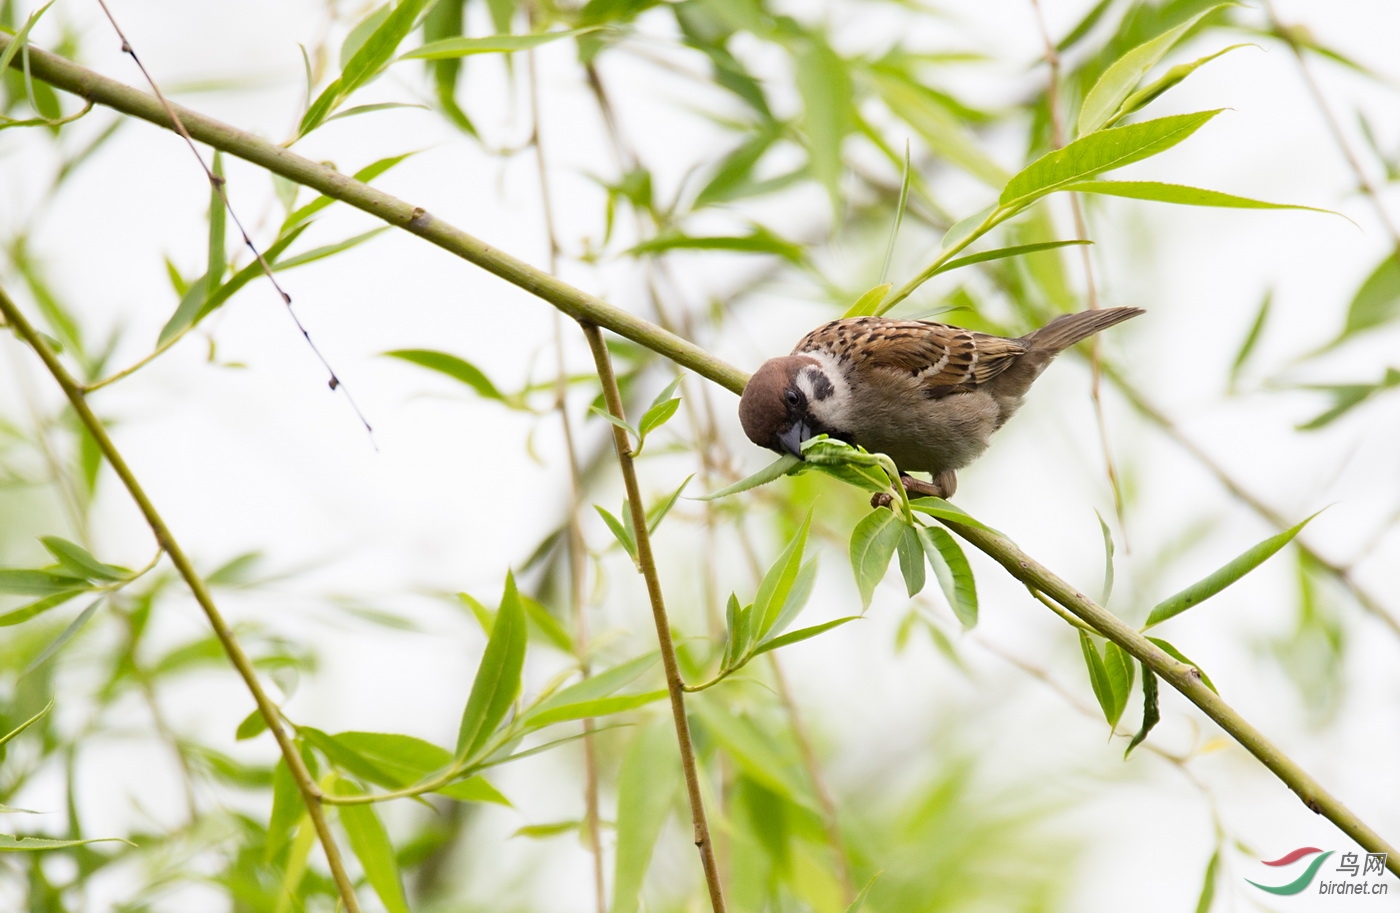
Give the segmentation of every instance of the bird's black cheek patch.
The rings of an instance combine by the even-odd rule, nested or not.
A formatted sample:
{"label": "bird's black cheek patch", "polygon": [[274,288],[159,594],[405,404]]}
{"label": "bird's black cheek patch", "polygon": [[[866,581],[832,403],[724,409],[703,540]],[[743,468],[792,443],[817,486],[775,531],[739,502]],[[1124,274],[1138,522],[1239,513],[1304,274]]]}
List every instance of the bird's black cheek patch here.
{"label": "bird's black cheek patch", "polygon": [[834,392],[834,386],[824,372],[818,371],[811,371],[808,375],[812,383],[813,391],[813,395],[816,400],[824,400],[830,397]]}

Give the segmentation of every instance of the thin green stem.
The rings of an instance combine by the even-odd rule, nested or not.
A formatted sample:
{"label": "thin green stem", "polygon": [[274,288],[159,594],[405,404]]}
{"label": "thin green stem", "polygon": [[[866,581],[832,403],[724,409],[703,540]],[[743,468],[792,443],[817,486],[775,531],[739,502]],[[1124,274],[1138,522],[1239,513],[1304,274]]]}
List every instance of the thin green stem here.
{"label": "thin green stem", "polygon": [[884,299],[876,313],[881,314],[886,313],[913,293],[918,287],[938,273],[944,265],[973,242],[987,233],[992,228],[1009,218],[1013,213],[997,207],[983,219],[981,223],[964,237],[942,251],[928,267],[913,279]]}
{"label": "thin green stem", "polygon": [[321,806],[322,795],[282,723],[279,709],[263,689],[250,660],[214,602],[209,590],[108,434],[106,428],[87,405],[82,387],[61,363],[42,335],[38,333],[4,290],[0,288],[0,313],[17,335],[33,349],[64,393],[81,421],[145,518],[160,548],[170,559],[205,614],[223,650],[253,696],[259,712],[276,741],[300,792],[324,850],[327,861],[342,901],[349,913],[360,913],[355,893]]}
{"label": "thin green stem", "polygon": [[190,325],[177,333],[162,343],[154,350],[129,366],[103,378],[83,385],[82,389],[84,393],[90,393],[112,384],[134,374],[158,358],[184,338],[188,333],[194,329],[194,325]]}
{"label": "thin green stem", "polygon": [[[693,840],[700,854],[713,913],[725,913],[726,907],[704,804],[696,759],[684,703],[684,689],[647,524],[646,514],[627,432],[613,424],[612,433],[636,534],[637,562],[646,584],[661,654],[686,785],[693,825]],[[622,399],[608,350],[598,326],[585,322],[580,322],[595,361],[608,410],[617,418],[625,420]]]}

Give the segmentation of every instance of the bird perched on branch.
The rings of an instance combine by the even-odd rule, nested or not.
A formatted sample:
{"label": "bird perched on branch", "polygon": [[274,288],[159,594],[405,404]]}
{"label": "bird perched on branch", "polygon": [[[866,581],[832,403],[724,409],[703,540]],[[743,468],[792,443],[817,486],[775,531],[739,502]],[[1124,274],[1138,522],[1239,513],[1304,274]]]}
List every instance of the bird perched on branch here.
{"label": "bird perched on branch", "polygon": [[[1106,328],[1143,313],[1141,308],[1119,307],[1063,315],[1021,338],[1005,338],[929,321],[908,321],[869,316],[833,321],[815,329],[798,343],[791,355],[767,360],[748,382],[739,405],[740,419],[748,438],[763,447],[800,456],[803,441],[820,433],[890,456],[904,476],[905,487],[912,492],[949,498],[956,488],[956,470],[969,464],[987,448],[989,437],[1015,413],[1031,385],[1054,357],[1070,346]],[[906,476],[913,471],[931,473],[932,485]]]}

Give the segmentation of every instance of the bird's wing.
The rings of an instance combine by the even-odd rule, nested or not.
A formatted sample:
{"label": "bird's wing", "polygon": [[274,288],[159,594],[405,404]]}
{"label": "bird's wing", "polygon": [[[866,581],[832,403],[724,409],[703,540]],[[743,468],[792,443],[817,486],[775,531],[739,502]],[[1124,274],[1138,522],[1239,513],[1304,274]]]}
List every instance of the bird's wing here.
{"label": "bird's wing", "polygon": [[927,321],[904,321],[869,317],[836,321],[814,330],[798,344],[797,351],[822,350],[843,359],[850,359],[873,369],[903,373],[916,378],[919,385],[931,391],[941,388],[975,386],[986,382],[1006,370],[1029,347],[1023,342]]}

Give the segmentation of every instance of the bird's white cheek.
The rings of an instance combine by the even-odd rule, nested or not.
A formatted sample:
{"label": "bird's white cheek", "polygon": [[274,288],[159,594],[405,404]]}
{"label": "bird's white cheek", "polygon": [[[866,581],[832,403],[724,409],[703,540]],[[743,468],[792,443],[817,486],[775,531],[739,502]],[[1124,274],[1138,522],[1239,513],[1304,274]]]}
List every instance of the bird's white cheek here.
{"label": "bird's white cheek", "polygon": [[806,398],[808,414],[820,423],[829,427],[844,429],[848,427],[851,393],[844,375],[836,365],[818,367],[814,366],[804,369],[796,379],[797,385]]}

